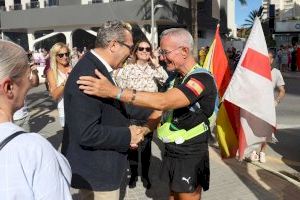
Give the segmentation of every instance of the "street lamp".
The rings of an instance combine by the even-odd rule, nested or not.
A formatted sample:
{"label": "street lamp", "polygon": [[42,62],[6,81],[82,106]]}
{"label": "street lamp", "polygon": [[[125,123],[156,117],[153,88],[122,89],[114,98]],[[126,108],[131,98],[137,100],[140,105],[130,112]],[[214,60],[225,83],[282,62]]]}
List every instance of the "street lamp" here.
{"label": "street lamp", "polygon": [[158,4],[155,6],[154,5],[154,0],[151,0],[151,42],[153,50],[155,47],[155,33],[154,35],[155,24],[154,17],[155,9],[160,8],[164,7],[162,6],[164,5]]}

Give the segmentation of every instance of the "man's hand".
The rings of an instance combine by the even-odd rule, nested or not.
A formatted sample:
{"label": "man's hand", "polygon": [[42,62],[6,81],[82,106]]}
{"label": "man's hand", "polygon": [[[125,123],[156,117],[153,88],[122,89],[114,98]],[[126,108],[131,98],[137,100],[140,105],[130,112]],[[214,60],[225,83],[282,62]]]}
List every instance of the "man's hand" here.
{"label": "man's hand", "polygon": [[80,89],[85,93],[89,95],[91,95],[105,98],[109,97],[112,98],[116,96],[116,95],[119,91],[119,89],[115,86],[104,76],[97,70],[95,70],[95,73],[98,78],[97,78],[90,76],[81,76],[77,82],[78,86],[79,84],[79,89]]}
{"label": "man's hand", "polygon": [[133,149],[137,148],[139,143],[144,140],[144,134],[143,134],[145,130],[138,126],[134,125],[130,125],[129,127],[131,134],[130,148],[131,147]]}

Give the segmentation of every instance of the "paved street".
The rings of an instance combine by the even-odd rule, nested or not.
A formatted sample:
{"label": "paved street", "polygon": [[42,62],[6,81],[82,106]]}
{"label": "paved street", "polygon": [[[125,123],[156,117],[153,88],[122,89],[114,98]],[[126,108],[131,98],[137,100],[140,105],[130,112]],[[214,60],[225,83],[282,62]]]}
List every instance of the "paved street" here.
{"label": "paved street", "polygon": [[[287,200],[299,199],[300,191],[300,180],[299,176],[300,168],[300,118],[300,89],[299,85],[300,81],[300,73],[295,74],[287,73],[285,79],[287,86],[287,93],[285,99],[279,104],[277,112],[278,118],[278,126],[279,130],[276,136],[280,143],[272,144],[268,147],[267,160],[266,164],[241,162],[234,159],[224,161],[220,159],[218,149],[214,147],[210,147],[211,171],[211,184],[209,192],[203,192],[203,199],[212,200],[216,199],[241,200],[251,200],[259,199],[263,200],[274,199],[283,199]],[[62,131],[57,120],[57,114],[56,107],[49,96],[43,84],[38,87],[33,89],[28,96],[29,104],[31,108],[31,120],[30,127],[35,132],[39,132],[51,142],[54,147],[58,149],[61,142],[62,135]],[[141,200],[148,199],[163,200],[167,199],[168,185],[159,181],[159,172],[161,160],[162,145],[157,138],[153,138],[152,155],[150,170],[150,175],[153,186],[149,191],[144,189],[140,180],[139,181],[136,188],[130,189],[125,185],[129,180],[124,180],[122,191],[122,198],[129,200]],[[74,198],[76,200],[76,190],[72,190]]]}

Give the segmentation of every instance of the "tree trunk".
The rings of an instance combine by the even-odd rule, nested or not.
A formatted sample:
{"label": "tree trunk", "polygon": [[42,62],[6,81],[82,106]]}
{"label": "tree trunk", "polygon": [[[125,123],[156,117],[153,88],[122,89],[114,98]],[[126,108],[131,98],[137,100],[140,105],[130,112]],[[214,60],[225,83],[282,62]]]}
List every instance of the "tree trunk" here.
{"label": "tree trunk", "polygon": [[197,11],[197,1],[195,0],[191,0],[189,1],[190,5],[191,14],[192,18],[191,33],[193,37],[194,41],[194,47],[193,54],[196,59],[198,56],[198,28]]}

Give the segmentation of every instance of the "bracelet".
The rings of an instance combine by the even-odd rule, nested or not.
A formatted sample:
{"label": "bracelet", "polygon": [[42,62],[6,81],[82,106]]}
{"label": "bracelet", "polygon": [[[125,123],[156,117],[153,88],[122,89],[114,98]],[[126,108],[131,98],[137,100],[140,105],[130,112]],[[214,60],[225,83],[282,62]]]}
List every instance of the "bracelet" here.
{"label": "bracelet", "polygon": [[121,88],[120,89],[120,90],[116,97],[116,99],[120,101],[121,97],[122,94],[124,90]]}
{"label": "bracelet", "polygon": [[134,88],[132,95],[132,97],[129,103],[130,104],[132,104],[136,97],[136,94],[137,92]]}

